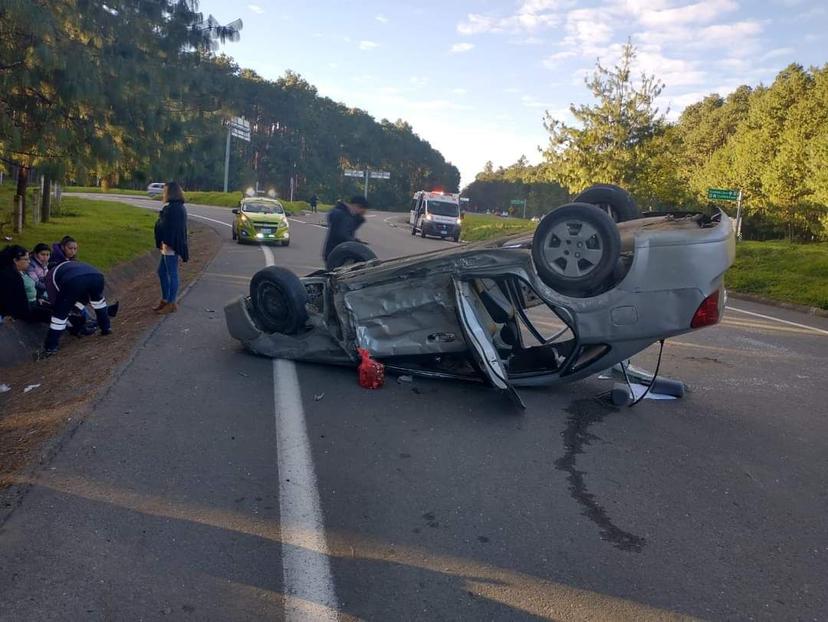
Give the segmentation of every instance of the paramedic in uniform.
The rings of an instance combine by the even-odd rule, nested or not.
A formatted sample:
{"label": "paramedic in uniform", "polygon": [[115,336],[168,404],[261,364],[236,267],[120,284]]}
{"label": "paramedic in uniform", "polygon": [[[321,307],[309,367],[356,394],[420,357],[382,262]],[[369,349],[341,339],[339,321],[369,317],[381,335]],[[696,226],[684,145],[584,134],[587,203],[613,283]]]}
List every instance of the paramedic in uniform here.
{"label": "paramedic in uniform", "polygon": [[[104,296],[104,275],[93,266],[77,261],[68,261],[60,264],[51,269],[47,275],[46,282],[49,299],[53,302],[53,310],[48,331],[44,345],[44,354],[48,356],[57,352],[60,338],[67,325],[70,313],[74,306],[81,311],[88,302],[95,311],[97,321],[101,336],[111,334],[110,315]],[[115,305],[110,313],[114,315]]]}

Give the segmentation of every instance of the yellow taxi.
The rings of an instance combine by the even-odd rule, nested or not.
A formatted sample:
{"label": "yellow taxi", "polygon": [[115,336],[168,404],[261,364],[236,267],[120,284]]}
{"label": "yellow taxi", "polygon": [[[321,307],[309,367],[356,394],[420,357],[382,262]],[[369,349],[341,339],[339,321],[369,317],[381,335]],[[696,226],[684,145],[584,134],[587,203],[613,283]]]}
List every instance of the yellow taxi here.
{"label": "yellow taxi", "polygon": [[278,200],[264,197],[249,197],[242,199],[238,208],[232,210],[235,216],[232,226],[232,238],[240,244],[247,242],[270,242],[288,246],[290,241],[289,224],[286,212],[283,206]]}

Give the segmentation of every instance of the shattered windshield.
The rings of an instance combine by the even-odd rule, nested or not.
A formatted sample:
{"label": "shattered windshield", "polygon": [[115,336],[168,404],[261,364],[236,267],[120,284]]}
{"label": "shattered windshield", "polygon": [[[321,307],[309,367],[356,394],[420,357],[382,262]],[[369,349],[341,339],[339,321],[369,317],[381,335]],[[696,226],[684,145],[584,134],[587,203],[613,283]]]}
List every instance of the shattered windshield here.
{"label": "shattered windshield", "polygon": [[249,202],[244,205],[243,211],[249,213],[274,214],[284,214],[284,209],[279,203],[271,203],[259,202],[253,203]]}
{"label": "shattered windshield", "polygon": [[434,215],[459,217],[459,206],[455,203],[437,200],[429,200],[427,204],[428,212]]}

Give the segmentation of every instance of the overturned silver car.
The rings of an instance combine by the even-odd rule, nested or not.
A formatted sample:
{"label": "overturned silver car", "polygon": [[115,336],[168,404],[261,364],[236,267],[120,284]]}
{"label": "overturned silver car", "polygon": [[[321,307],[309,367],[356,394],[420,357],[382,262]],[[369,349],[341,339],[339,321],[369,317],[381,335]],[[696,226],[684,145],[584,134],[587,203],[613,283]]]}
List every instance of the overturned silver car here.
{"label": "overturned silver car", "polygon": [[407,374],[454,379],[485,381],[517,398],[514,387],[552,384],[576,380],[605,370],[663,339],[719,322],[724,308],[723,276],[735,257],[735,239],[731,221],[722,211],[711,215],[683,212],[638,214],[628,194],[615,186],[596,186],[576,197],[576,201],[547,213],[533,235],[515,236],[384,261],[371,258],[369,249],[351,241],[337,247],[337,267],[300,278],[288,270],[271,266],[257,272],[251,280],[250,294],[229,302],[224,309],[229,332],[251,352],[272,357],[353,366],[358,364],[357,348],[365,348],[389,370]]}

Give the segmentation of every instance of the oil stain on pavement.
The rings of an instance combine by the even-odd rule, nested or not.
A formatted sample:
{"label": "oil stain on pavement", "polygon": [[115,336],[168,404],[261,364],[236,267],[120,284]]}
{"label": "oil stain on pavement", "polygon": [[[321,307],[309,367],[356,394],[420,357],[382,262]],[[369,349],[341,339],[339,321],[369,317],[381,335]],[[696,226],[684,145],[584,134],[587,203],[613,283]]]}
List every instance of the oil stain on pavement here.
{"label": "oil stain on pavement", "polygon": [[584,448],[600,438],[588,431],[590,426],[601,421],[610,413],[617,413],[618,409],[610,406],[596,399],[574,400],[565,410],[569,413],[566,430],[561,433],[564,440],[565,455],[554,462],[556,468],[567,473],[570,495],[583,509],[582,513],[599,527],[601,538],[620,550],[632,552],[641,552],[646,543],[646,539],[625,531],[614,525],[606,511],[596,500],[594,495],[588,491],[585,479],[587,473],[576,468],[577,455],[584,453]]}

